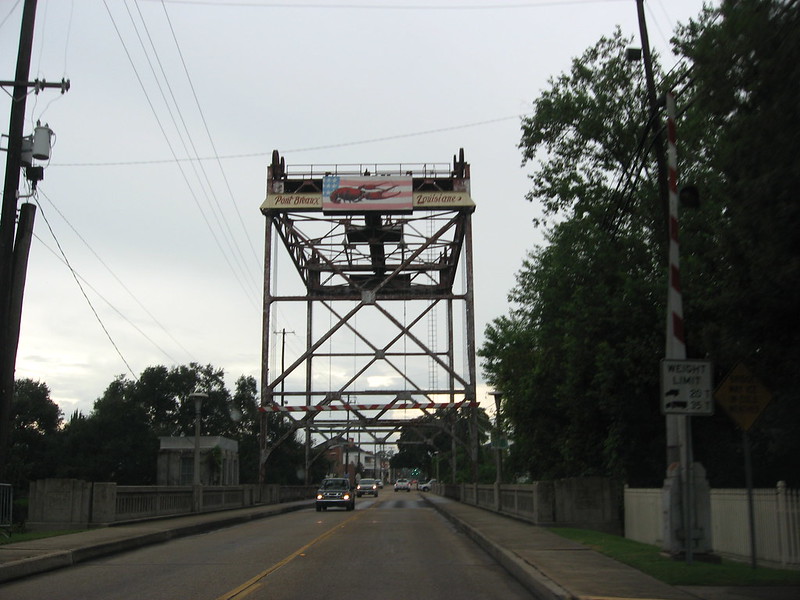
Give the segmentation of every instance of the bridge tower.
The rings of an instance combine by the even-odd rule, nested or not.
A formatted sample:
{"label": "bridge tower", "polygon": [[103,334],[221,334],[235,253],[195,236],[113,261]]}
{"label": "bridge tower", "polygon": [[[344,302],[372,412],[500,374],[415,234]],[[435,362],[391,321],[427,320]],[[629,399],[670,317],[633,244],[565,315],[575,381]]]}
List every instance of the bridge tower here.
{"label": "bridge tower", "polygon": [[[450,163],[414,164],[287,165],[276,149],[268,170],[266,198],[260,209],[265,218],[265,245],[261,388],[261,480],[270,454],[281,442],[301,429],[305,431],[306,477],[314,460],[335,445],[349,444],[358,437],[360,446],[384,447],[411,419],[425,415],[436,416],[436,425],[419,428],[419,443],[428,443],[439,434],[452,437],[452,458],[458,443],[467,448],[476,476],[478,449],[471,216],[475,206],[470,194],[470,169],[461,150]],[[285,328],[280,368],[269,368],[276,331],[272,331],[274,315],[293,311],[296,320],[292,327],[302,349],[285,362]],[[269,413],[282,414],[292,426],[280,439],[270,439],[266,432]],[[470,413],[469,436],[459,436],[454,425],[456,410]],[[291,264],[293,273],[275,276],[278,259]]]}

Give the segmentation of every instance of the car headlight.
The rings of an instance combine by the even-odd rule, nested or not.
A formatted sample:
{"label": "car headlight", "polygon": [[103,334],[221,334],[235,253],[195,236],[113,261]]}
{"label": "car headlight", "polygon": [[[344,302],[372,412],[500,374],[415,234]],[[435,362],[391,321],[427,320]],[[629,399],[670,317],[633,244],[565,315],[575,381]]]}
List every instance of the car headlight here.
{"label": "car headlight", "polygon": [[317,500],[321,500],[323,499],[323,495],[321,494],[317,494],[316,498]]}
{"label": "car headlight", "polygon": [[345,500],[349,500],[350,499],[350,495],[349,493],[345,493],[343,496],[344,501]]}

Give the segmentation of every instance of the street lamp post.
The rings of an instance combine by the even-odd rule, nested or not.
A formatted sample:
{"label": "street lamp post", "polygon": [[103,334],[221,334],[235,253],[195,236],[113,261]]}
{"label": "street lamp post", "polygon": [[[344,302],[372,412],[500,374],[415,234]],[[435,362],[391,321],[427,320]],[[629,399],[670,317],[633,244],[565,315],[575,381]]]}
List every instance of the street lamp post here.
{"label": "street lamp post", "polygon": [[490,392],[494,399],[496,411],[495,416],[495,432],[494,439],[495,449],[496,475],[494,487],[495,487],[495,507],[499,512],[501,503],[500,498],[501,473],[502,469],[502,451],[500,447],[501,426],[500,419],[500,411],[502,395],[501,391]]}
{"label": "street lamp post", "polygon": [[195,416],[194,450],[193,459],[193,512],[199,512],[202,508],[202,492],[200,476],[200,444],[201,422],[201,409],[202,401],[208,397],[207,393],[199,392],[193,392],[188,397],[194,400]]}

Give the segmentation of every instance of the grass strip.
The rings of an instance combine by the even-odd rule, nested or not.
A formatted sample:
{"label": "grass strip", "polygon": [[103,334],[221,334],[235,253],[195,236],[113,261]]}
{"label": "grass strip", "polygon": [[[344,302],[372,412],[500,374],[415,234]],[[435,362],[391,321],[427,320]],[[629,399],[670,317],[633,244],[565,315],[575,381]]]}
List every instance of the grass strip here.
{"label": "grass strip", "polygon": [[0,535],[0,545],[29,541],[64,535],[75,533],[77,533],[84,530],[62,530],[58,531],[25,532],[13,532],[8,536],[4,535]]}
{"label": "grass strip", "polygon": [[663,555],[658,547],[626,539],[622,537],[590,530],[567,528],[550,528],[554,533],[577,542],[671,585],[730,586],[785,586],[800,585],[800,571],[760,567],[753,569],[749,563],[742,563],[722,558],[720,563],[704,562],[696,559],[690,565],[684,560],[678,560]]}

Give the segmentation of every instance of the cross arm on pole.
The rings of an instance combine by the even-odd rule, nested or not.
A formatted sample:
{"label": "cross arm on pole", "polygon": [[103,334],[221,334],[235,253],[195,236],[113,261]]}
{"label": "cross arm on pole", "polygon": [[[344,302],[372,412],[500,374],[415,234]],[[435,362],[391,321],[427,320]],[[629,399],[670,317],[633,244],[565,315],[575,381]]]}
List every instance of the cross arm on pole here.
{"label": "cross arm on pole", "polygon": [[0,80],[0,86],[5,87],[21,87],[34,88],[35,93],[37,93],[43,89],[48,88],[56,88],[60,89],[62,94],[70,90],[70,80],[61,78],[63,79],[59,82],[48,82],[43,79],[37,79],[33,81],[18,81]]}

